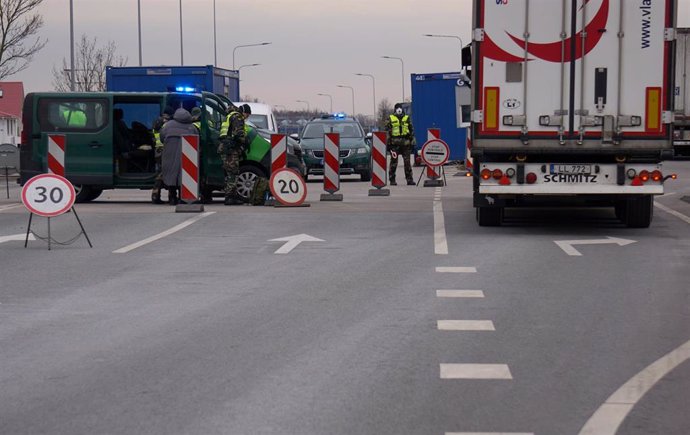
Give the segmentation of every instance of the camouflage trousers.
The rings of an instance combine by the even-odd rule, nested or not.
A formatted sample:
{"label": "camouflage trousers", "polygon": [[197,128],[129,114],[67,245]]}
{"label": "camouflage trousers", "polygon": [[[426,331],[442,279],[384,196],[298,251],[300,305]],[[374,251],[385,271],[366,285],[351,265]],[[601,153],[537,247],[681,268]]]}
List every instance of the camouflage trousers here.
{"label": "camouflage trousers", "polygon": [[225,179],[224,192],[226,198],[233,197],[237,194],[237,178],[239,174],[239,165],[241,158],[241,152],[237,149],[231,149],[226,153],[220,155],[223,163],[223,167],[225,174]]}
{"label": "camouflage trousers", "polygon": [[389,179],[391,180],[395,179],[397,170],[398,161],[398,157],[402,157],[404,165],[405,177],[408,181],[413,179],[413,172],[410,159],[412,150],[412,144],[410,140],[406,139],[392,139],[391,142],[390,150],[397,153],[397,157],[391,157],[389,168]]}

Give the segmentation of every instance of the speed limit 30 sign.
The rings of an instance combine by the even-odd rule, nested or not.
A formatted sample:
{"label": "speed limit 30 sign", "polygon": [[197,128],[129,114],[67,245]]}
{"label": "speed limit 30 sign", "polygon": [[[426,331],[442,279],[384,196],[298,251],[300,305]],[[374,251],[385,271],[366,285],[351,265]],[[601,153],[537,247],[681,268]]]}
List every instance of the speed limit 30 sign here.
{"label": "speed limit 30 sign", "polygon": [[272,174],[270,181],[270,188],[271,192],[278,202],[284,205],[291,206],[298,206],[302,204],[306,198],[307,193],[306,184],[301,176],[296,170],[289,168],[282,168]]}
{"label": "speed limit 30 sign", "polygon": [[76,197],[75,190],[73,186],[68,180],[61,176],[53,174],[42,174],[34,177],[27,181],[23,188],[21,193],[22,201],[25,206],[30,212],[43,217],[54,217],[62,214],[71,209],[74,204]]}

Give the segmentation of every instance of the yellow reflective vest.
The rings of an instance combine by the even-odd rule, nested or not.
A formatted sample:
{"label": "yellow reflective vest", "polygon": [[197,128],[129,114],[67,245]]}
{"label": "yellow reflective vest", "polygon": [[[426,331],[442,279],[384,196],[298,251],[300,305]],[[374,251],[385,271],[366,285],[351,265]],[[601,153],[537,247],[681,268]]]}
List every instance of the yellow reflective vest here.
{"label": "yellow reflective vest", "polygon": [[[390,115],[390,120],[392,128],[391,131],[391,136],[394,137],[405,136],[409,136],[410,132],[409,127],[409,115],[404,115],[401,121],[396,115]],[[400,127],[402,123],[402,128]]]}

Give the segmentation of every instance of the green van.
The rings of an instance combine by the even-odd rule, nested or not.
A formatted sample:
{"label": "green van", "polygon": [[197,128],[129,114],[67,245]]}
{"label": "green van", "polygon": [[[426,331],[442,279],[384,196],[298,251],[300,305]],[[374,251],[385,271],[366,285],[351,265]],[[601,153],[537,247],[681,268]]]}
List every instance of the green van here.
{"label": "green van", "polygon": [[[90,93],[31,93],[26,96],[23,109],[23,129],[20,150],[20,181],[22,185],[33,176],[47,172],[48,134],[64,134],[66,140],[65,175],[77,189],[77,202],[86,202],[96,199],[104,190],[117,188],[152,189],[156,175],[152,126],[166,107],[176,109],[181,107],[191,111],[195,107],[201,108],[200,155],[200,182],[202,198],[205,202],[211,201],[213,190],[221,190],[224,183],[224,173],[217,149],[220,129],[228,106],[223,98],[208,92],[189,94],[183,93],[94,92]],[[238,180],[238,194],[248,199],[256,177],[270,177],[270,133],[250,126],[248,132],[250,147],[241,165]],[[299,147],[289,146],[288,166],[303,174],[304,168]],[[129,152],[122,152],[125,144]]]}

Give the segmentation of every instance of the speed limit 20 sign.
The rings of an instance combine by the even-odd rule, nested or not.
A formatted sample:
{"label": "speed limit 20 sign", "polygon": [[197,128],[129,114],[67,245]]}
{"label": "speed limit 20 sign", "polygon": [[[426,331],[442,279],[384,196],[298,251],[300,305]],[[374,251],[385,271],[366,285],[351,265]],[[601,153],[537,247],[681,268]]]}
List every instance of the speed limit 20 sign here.
{"label": "speed limit 20 sign", "polygon": [[42,174],[31,178],[24,186],[21,193],[22,201],[26,208],[31,212],[37,215],[45,217],[52,217],[57,216],[66,212],[73,206],[76,198],[75,190],[73,186],[68,180],[61,176],[53,174]]}
{"label": "speed limit 20 sign", "polygon": [[292,168],[283,168],[274,172],[270,180],[270,189],[272,194],[280,204],[291,206],[300,206],[304,201],[307,194],[306,184],[300,174]]}

